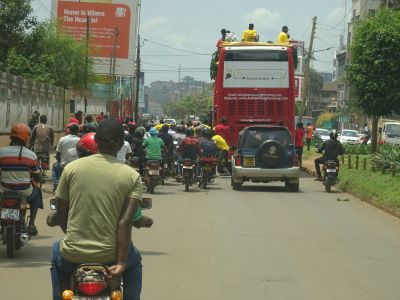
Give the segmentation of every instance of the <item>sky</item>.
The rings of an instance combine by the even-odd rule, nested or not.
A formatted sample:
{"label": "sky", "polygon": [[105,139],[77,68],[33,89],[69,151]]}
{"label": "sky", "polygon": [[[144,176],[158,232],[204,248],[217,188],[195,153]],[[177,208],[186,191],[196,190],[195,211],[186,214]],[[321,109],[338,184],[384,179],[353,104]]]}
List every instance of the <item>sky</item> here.
{"label": "sky", "polygon": [[[254,23],[261,41],[275,40],[283,25],[287,25],[292,38],[296,40],[304,40],[307,48],[309,44],[313,17],[317,16],[316,38],[314,44],[314,50],[332,49],[315,53],[315,60],[312,64],[315,69],[322,72],[331,72],[334,51],[338,48],[340,37],[345,31],[345,24],[351,13],[351,1],[341,0],[286,0],[285,2],[260,0],[200,0],[196,1],[178,0],[142,0],[140,33],[142,38],[142,68],[145,72],[145,83],[149,84],[154,81],[161,80],[179,81],[179,66],[181,66],[181,77],[190,76],[198,80],[209,82],[209,67],[211,55],[215,50],[216,43],[220,36],[221,28],[229,29],[240,38],[242,31],[247,28],[249,23]],[[33,14],[42,20],[50,18],[51,0],[33,0]]]}

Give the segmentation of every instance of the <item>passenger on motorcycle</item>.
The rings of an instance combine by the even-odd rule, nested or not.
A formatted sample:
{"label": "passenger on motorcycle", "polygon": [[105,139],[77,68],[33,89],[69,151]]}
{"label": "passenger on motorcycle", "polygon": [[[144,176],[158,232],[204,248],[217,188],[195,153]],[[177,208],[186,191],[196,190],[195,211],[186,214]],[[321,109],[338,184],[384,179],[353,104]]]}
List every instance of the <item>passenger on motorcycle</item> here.
{"label": "passenger on motorcycle", "polygon": [[[198,156],[202,155],[201,154],[201,152],[200,145],[198,139],[194,137],[194,130],[191,128],[189,128],[186,133],[186,137],[178,146],[177,150],[180,154],[180,157],[178,159],[178,165],[182,165],[181,164],[184,159],[191,159],[196,165],[196,173],[195,171],[196,176],[199,176],[199,167]],[[182,173],[182,170],[179,166],[179,174],[181,177]]]}
{"label": "passenger on motorcycle", "polygon": [[155,128],[151,128],[149,132],[150,134],[150,138],[146,139],[143,144],[143,145],[146,149],[146,159],[149,160],[157,160],[161,161],[162,159],[161,150],[164,146],[164,143],[162,139],[157,136],[158,134],[157,130]]}
{"label": "passenger on motorcycle", "polygon": [[161,128],[160,133],[159,131],[158,137],[162,139],[164,143],[164,149],[166,152],[169,160],[173,159],[172,158],[173,152],[173,136],[168,132],[169,130],[169,126],[166,124],[164,124]]}
{"label": "passenger on motorcycle", "polygon": [[0,189],[4,191],[18,191],[26,201],[26,202],[30,204],[30,216],[28,228],[28,234],[33,236],[38,234],[35,224],[38,208],[43,209],[43,204],[42,193],[38,187],[40,167],[36,154],[27,148],[30,132],[29,127],[23,123],[19,123],[12,126],[10,134],[11,141],[10,146],[0,148],[0,180]]}
{"label": "passenger on motorcycle", "polygon": [[[68,150],[70,149],[74,149],[78,143],[80,139],[78,136],[79,132],[79,125],[74,123],[69,126],[69,134],[61,138],[58,143],[56,150],[56,159],[60,166],[62,170],[67,164],[73,160],[75,159],[72,155],[71,157],[71,151]],[[67,127],[68,129],[68,124]]]}
{"label": "passenger on motorcycle", "polygon": [[141,201],[143,188],[139,174],[116,159],[117,153],[122,146],[124,135],[122,125],[115,120],[107,119],[100,123],[95,138],[99,154],[79,159],[67,165],[61,177],[56,193],[60,226],[66,235],[62,240],[54,244],[51,270],[53,290],[53,299],[61,299],[61,291],[70,288],[70,274],[80,263],[103,263],[109,266],[109,272],[111,276],[116,277],[122,276],[124,285],[124,299],[140,299],[142,271],[140,254],[131,242],[131,232],[135,213]]}
{"label": "passenger on motorcycle", "polygon": [[228,168],[228,164],[229,146],[225,140],[221,135],[217,134],[215,134],[212,138],[215,142],[219,153],[218,154],[218,173],[223,174],[229,174]]}
{"label": "passenger on motorcycle", "polygon": [[137,127],[135,131],[135,135],[133,139],[132,145],[133,157],[138,157],[139,159],[138,164],[139,162],[139,172],[141,176],[143,176],[144,164],[146,156],[146,152],[143,144],[144,144],[145,139],[144,138],[146,131],[144,127]]}
{"label": "passenger on motorcycle", "polygon": [[212,133],[211,129],[204,129],[203,132],[203,137],[204,137],[200,142],[200,146],[202,154],[202,156],[212,157],[216,157],[217,155],[217,147],[215,142],[212,138]]}
{"label": "passenger on motorcycle", "polygon": [[323,157],[322,157],[315,159],[315,166],[317,177],[316,181],[317,180],[322,180],[322,177],[320,168],[320,164],[324,164],[323,163],[328,160],[332,160],[336,161],[338,167],[339,163],[338,156],[344,154],[344,149],[340,141],[337,140],[338,136],[337,130],[333,130],[330,134],[330,139],[326,141],[321,145],[317,151],[319,153],[324,153]]}

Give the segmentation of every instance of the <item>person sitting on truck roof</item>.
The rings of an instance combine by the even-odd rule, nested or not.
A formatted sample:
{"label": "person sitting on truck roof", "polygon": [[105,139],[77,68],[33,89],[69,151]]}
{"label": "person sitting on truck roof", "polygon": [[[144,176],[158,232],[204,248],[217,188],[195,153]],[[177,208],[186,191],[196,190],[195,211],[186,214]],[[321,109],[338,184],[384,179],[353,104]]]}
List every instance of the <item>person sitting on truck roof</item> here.
{"label": "person sitting on truck roof", "polygon": [[217,42],[216,47],[219,48],[220,48],[220,46],[225,40],[227,32],[227,30],[223,28],[222,30],[221,28],[221,37]]}
{"label": "person sitting on truck roof", "polygon": [[258,36],[256,31],[254,28],[254,24],[250,23],[248,29],[243,31],[242,37],[242,41],[245,42],[257,42],[258,40]]}
{"label": "person sitting on truck roof", "polygon": [[289,39],[290,35],[288,33],[289,30],[287,26],[283,26],[282,28],[282,32],[278,34],[277,43],[280,44],[287,44],[289,43]]}

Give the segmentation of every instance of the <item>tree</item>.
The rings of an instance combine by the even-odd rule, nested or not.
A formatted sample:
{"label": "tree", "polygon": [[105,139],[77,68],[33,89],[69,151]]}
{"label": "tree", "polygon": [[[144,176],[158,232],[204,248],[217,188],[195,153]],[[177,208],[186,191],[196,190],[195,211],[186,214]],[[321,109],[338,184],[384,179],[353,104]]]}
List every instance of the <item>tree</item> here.
{"label": "tree", "polygon": [[209,96],[209,92],[205,92],[199,95],[190,95],[185,97],[180,101],[169,101],[165,106],[164,110],[167,114],[175,117],[182,120],[185,116],[192,115],[200,116],[204,115],[208,115],[211,105],[211,96]]}
{"label": "tree", "polygon": [[400,12],[385,9],[381,9],[375,16],[360,20],[356,23],[353,41],[351,47],[351,62],[347,71],[347,76],[353,91],[353,96],[352,100],[354,105],[359,108],[368,116],[373,118],[372,135],[372,152],[376,152],[377,142],[377,132],[378,118],[384,116],[400,112],[400,42]]}
{"label": "tree", "polygon": [[10,49],[23,47],[27,32],[29,31],[38,24],[36,18],[30,16],[32,9],[30,0],[2,0],[0,4],[0,70],[4,69],[5,62],[8,56]]}

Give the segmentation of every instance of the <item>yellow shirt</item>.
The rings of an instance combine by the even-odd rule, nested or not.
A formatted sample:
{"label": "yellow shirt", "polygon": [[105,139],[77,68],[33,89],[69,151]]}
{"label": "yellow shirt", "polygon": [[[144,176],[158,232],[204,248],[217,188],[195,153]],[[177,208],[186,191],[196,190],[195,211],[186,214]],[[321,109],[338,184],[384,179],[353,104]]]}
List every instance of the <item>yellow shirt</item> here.
{"label": "yellow shirt", "polygon": [[166,125],[164,124],[158,124],[154,127],[157,131],[161,131],[159,130],[161,129],[163,125]]}
{"label": "yellow shirt", "polygon": [[288,44],[289,42],[288,35],[286,34],[288,33],[282,32],[278,35],[277,42],[279,44]]}
{"label": "yellow shirt", "polygon": [[69,205],[67,232],[61,243],[61,253],[64,258],[75,263],[92,263],[96,262],[105,263],[117,261],[117,235],[118,223],[125,200],[129,197],[141,200],[143,190],[140,175],[130,167],[117,160],[117,158],[109,155],[96,154],[91,156],[76,160],[68,164],[62,173],[56,193],[56,197],[67,201]]}
{"label": "yellow shirt", "polygon": [[219,135],[216,135],[211,139],[215,141],[218,150],[230,151],[229,150],[229,145],[228,145],[223,137]]}
{"label": "yellow shirt", "polygon": [[256,30],[252,30],[248,29],[246,30],[244,30],[242,36],[242,40],[245,41],[252,42],[256,42],[257,37],[257,33]]}

